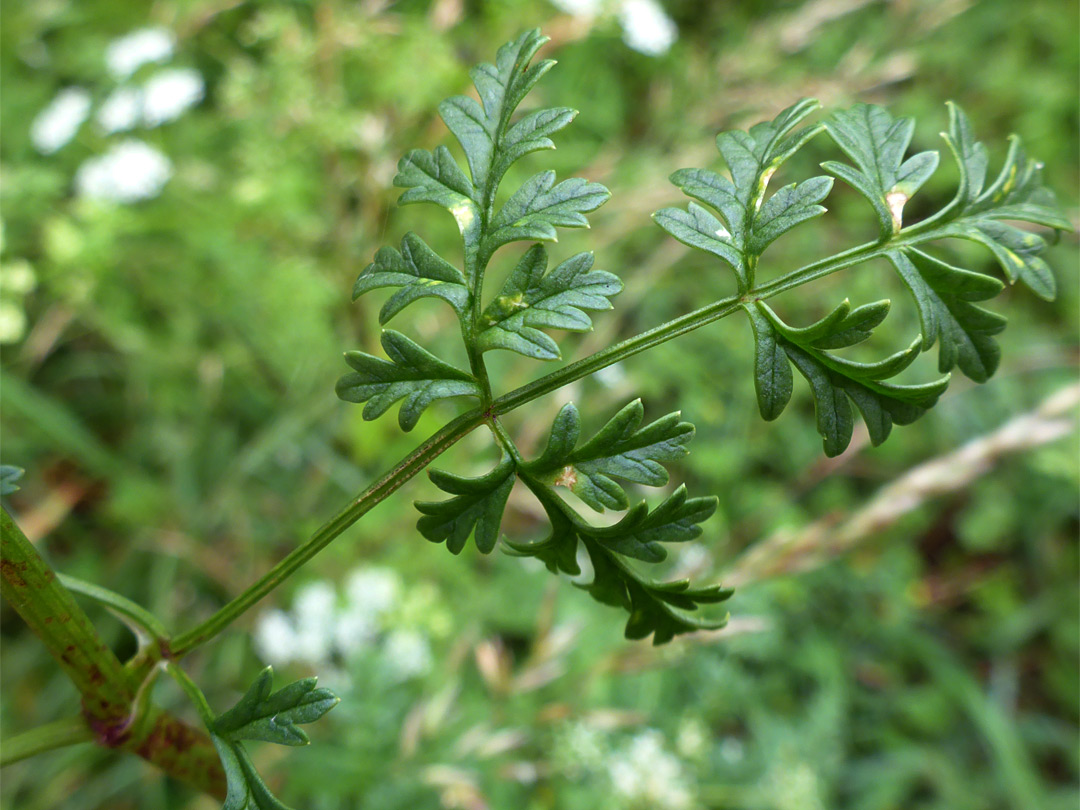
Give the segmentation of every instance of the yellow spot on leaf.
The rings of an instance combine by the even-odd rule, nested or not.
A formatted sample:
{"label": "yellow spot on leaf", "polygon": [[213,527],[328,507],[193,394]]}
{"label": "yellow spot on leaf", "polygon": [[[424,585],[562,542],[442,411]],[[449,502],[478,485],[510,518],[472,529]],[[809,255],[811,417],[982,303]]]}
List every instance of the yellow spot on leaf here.
{"label": "yellow spot on leaf", "polygon": [[577,475],[572,465],[566,465],[554,481],[554,486],[564,486],[568,488],[573,488],[577,482]]}
{"label": "yellow spot on leaf", "polygon": [[902,219],[904,207],[909,198],[909,196],[899,191],[892,191],[887,194],[885,199],[891,214],[894,233],[899,232],[902,226]]}

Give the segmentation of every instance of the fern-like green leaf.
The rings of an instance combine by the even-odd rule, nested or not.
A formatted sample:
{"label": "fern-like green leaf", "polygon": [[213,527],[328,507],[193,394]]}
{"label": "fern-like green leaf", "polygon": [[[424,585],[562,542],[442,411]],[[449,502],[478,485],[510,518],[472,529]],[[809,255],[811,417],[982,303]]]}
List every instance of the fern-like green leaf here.
{"label": "fern-like green leaf", "polygon": [[821,203],[831,190],[832,178],[820,177],[783,187],[766,200],[765,195],[769,181],[781,164],[823,129],[820,124],[795,130],[796,126],[819,107],[817,100],[805,99],[781,112],[770,122],[758,123],[747,132],[727,131],[717,135],[717,146],[731,173],[731,180],[709,169],[681,169],[671,175],[671,181],[686,194],[712,207],[722,218],[722,222],[700,206],[690,202],[687,211],[676,208],[665,208],[653,215],[657,224],[684,244],[711,252],[728,262],[735,272],[741,293],[753,287],[756,261],[770,244],[793,227],[826,211]]}
{"label": "fern-like green leaf", "polygon": [[937,340],[939,344],[939,371],[946,372],[955,367],[975,382],[984,382],[996,371],[1000,358],[1000,348],[992,337],[1005,329],[1005,319],[970,302],[993,298],[1005,286],[995,278],[953,267],[913,248],[888,252],[888,256],[915,298],[922,328],[922,346],[929,349]]}
{"label": "fern-like green leaf", "polygon": [[763,302],[743,305],[751,321],[757,345],[755,360],[755,379],[760,412],[765,419],[775,419],[783,410],[792,394],[791,371],[783,367],[790,361],[808,381],[814,398],[818,429],[828,456],[839,455],[850,442],[854,425],[850,399],[863,415],[873,444],[878,445],[886,439],[894,423],[902,425],[911,423],[933,406],[948,383],[948,377],[923,385],[900,385],[883,382],[908,367],[921,351],[921,340],[916,340],[910,347],[879,362],[868,364],[852,362],[827,351],[823,347],[837,348],[859,342],[885,314],[880,303],[852,310],[846,301],[817,324],[800,329],[789,327]]}
{"label": "fern-like green leaf", "polygon": [[438,297],[449,303],[460,316],[470,301],[466,279],[458,269],[441,258],[415,234],[410,232],[403,238],[400,251],[388,246],[378,251],[373,262],[358,277],[353,289],[353,300],[374,289],[393,286],[400,288],[381,309],[379,319],[384,324],[412,302],[425,297]]}
{"label": "fern-like green leaf", "polygon": [[939,159],[937,151],[924,151],[904,160],[914,132],[914,120],[910,118],[895,119],[881,107],[860,103],[848,110],[835,113],[824,122],[827,132],[852,161],[856,167],[834,161],[823,162],[822,168],[849,184],[870,202],[879,220],[881,241],[887,240],[900,231],[903,224],[903,211],[907,202],[936,170]]}
{"label": "fern-like green leaf", "polygon": [[310,741],[307,735],[298,725],[315,722],[341,701],[331,690],[316,687],[317,679],[313,677],[294,682],[271,694],[273,676],[272,667],[267,666],[236,705],[216,718],[212,728],[213,733],[229,741],[258,740],[292,746],[308,745]]}
{"label": "fern-like green leaf", "polygon": [[554,422],[547,446],[540,458],[523,466],[527,473],[549,485],[566,487],[593,509],[600,512],[605,508],[620,510],[629,507],[628,496],[615,478],[650,486],[662,486],[668,482],[668,474],[662,463],[677,460],[687,453],[686,445],[694,435],[694,426],[680,420],[680,413],[671,413],[641,428],[644,411],[641,401],[635,400],[623,408],[590,439],[579,447],[575,447],[580,433],[580,415],[572,402],[564,406]]}
{"label": "fern-like green leaf", "polygon": [[454,555],[461,552],[470,536],[474,537],[477,548],[483,554],[491,553],[498,540],[500,523],[515,477],[515,464],[510,456],[505,456],[491,472],[477,478],[467,478],[436,470],[429,470],[429,478],[442,490],[457,497],[442,502],[416,502],[415,507],[423,514],[416,526],[424,537],[433,542],[446,542],[448,548]]}
{"label": "fern-like green leaf", "polygon": [[549,136],[566,127],[577,113],[567,108],[543,109],[532,112],[511,126],[510,120],[515,110],[544,74],[556,63],[552,59],[529,64],[537,52],[548,39],[535,28],[500,48],[494,64],[482,63],[470,72],[481,101],[465,96],[454,96],[440,104],[439,113],[464,150],[475,189],[489,189],[497,186],[507,168],[522,156],[537,150],[555,148]]}
{"label": "fern-like green leaf", "polygon": [[592,270],[593,253],[580,253],[560,264],[546,275],[547,253],[541,245],[535,245],[525,255],[508,278],[501,292],[485,310],[480,320],[482,330],[476,342],[482,353],[493,349],[507,349],[533,358],[549,360],[560,358],[559,348],[553,339],[539,330],[545,328],[582,332],[591,331],[592,323],[586,312],[611,309],[610,298],[621,291],[622,283],[617,277],[604,271]]}
{"label": "fern-like green leaf", "polygon": [[364,403],[363,418],[368,421],[377,418],[398,400],[405,399],[399,412],[399,424],[404,431],[410,431],[416,424],[424,410],[437,399],[461,396],[480,396],[480,389],[472,375],[444,362],[403,335],[392,330],[385,330],[382,335],[382,345],[390,360],[385,360],[357,351],[345,352],[345,360],[355,371],[340,378],[336,387],[338,397],[349,402]]}

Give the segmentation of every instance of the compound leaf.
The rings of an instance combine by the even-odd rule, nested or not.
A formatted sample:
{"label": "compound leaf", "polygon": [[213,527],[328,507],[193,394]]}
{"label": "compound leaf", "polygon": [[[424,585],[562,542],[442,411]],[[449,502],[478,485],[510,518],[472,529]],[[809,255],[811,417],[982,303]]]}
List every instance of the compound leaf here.
{"label": "compound leaf", "polygon": [[683,244],[711,252],[728,262],[735,271],[741,293],[751,288],[758,258],[773,241],[800,223],[823,213],[826,209],[819,204],[833,186],[831,178],[819,177],[784,187],[765,201],[768,183],[779,166],[822,129],[822,124],[795,130],[796,126],[820,106],[815,99],[804,99],[781,112],[771,121],[757,124],[748,131],[726,131],[717,135],[717,146],[731,173],[731,180],[707,169],[681,169],[671,175],[671,181],[688,195],[710,206],[721,215],[723,223],[695,203],[690,203],[687,211],[667,207],[653,215],[656,223]]}
{"label": "compound leaf", "polygon": [[621,510],[629,507],[629,499],[616,478],[650,486],[661,486],[667,483],[669,475],[661,463],[677,460],[687,453],[686,445],[694,435],[694,426],[681,420],[678,412],[669,414],[642,428],[643,408],[641,400],[635,400],[623,408],[588,441],[575,449],[580,430],[580,415],[572,402],[564,406],[554,422],[547,447],[539,458],[524,467],[532,475],[550,486],[565,486],[594,510],[601,511],[605,508]]}
{"label": "compound leaf", "polygon": [[528,240],[557,241],[556,227],[588,227],[588,222],[584,214],[597,209],[611,196],[605,186],[578,178],[570,178],[555,185],[555,172],[545,171],[530,178],[507,201],[493,219],[484,240],[484,255],[489,256],[499,247],[513,241]]}
{"label": "compound leaf", "polygon": [[455,96],[444,101],[439,108],[441,116],[464,150],[475,188],[487,191],[494,189],[508,167],[521,157],[535,150],[554,148],[549,136],[562,129],[572,121],[576,112],[567,108],[537,110],[525,116],[511,127],[510,120],[517,107],[544,74],[555,64],[554,60],[546,60],[530,65],[532,59],[547,39],[535,28],[501,47],[497,54],[495,64],[483,63],[469,71],[481,101],[464,96]]}
{"label": "compound leaf", "polygon": [[893,424],[910,424],[934,405],[948,383],[948,377],[922,385],[900,385],[883,382],[911,365],[921,349],[921,341],[917,340],[909,348],[876,363],[855,363],[823,350],[821,346],[839,347],[864,340],[868,329],[880,321],[886,309],[881,302],[852,310],[846,302],[816,324],[802,329],[789,328],[767,305],[760,301],[742,306],[749,314],[758,346],[755,361],[755,378],[760,412],[767,419],[776,418],[786,405],[791,392],[785,372],[778,369],[786,361],[778,354],[781,350],[809,383],[814,398],[817,423],[827,456],[839,455],[850,442],[854,425],[850,399],[863,415],[873,444],[878,445],[886,439]]}
{"label": "compound leaf", "polygon": [[433,542],[446,542],[448,548],[454,555],[461,552],[470,536],[474,537],[477,548],[482,553],[490,553],[498,542],[500,524],[515,477],[515,465],[511,457],[505,455],[492,471],[478,478],[467,478],[436,470],[429,470],[429,477],[442,490],[457,497],[441,502],[416,502],[415,506],[423,515],[417,523],[417,528],[425,538]]}
{"label": "compound leaf", "polygon": [[995,297],[1005,286],[995,278],[953,267],[913,247],[887,253],[889,258],[915,298],[922,328],[922,346],[928,348],[939,341],[939,371],[946,372],[955,367],[975,382],[984,382],[996,371],[1000,358],[1000,348],[992,337],[1005,329],[1005,318],[970,303]]}
{"label": "compound leaf", "polygon": [[482,330],[476,344],[484,352],[494,349],[507,349],[534,358],[547,360],[560,359],[559,348],[553,339],[539,330],[545,328],[584,332],[592,330],[592,323],[586,312],[611,309],[610,298],[622,290],[622,282],[611,273],[591,270],[594,256],[591,252],[580,253],[561,263],[545,275],[548,255],[542,245],[534,245],[525,255],[508,278],[500,294],[485,310],[480,319]]}
{"label": "compound leaf", "polygon": [[7,465],[0,465],[0,496],[4,495],[8,495],[21,489],[16,482],[21,479],[25,471],[17,466]]}
{"label": "compound leaf", "polygon": [[914,132],[914,120],[910,118],[894,119],[884,108],[859,102],[849,110],[836,112],[826,120],[825,127],[830,136],[855,164],[855,168],[832,160],[822,164],[822,168],[843,180],[862,194],[872,205],[879,219],[881,241],[888,240],[902,228],[904,205],[935,171],[940,157],[936,151],[922,152],[904,160]]}
{"label": "compound leaf", "polygon": [[668,643],[676,635],[697,630],[719,629],[727,623],[727,615],[717,619],[706,619],[688,614],[700,605],[716,604],[731,597],[733,590],[717,586],[692,589],[688,580],[657,582],[644,578],[617,556],[592,543],[585,542],[594,568],[594,579],[590,584],[580,586],[600,602],[625,609],[630,613],[625,630],[626,639],[637,640],[653,635],[653,645]]}
{"label": "compound leaf", "polygon": [[340,700],[333,692],[324,688],[316,688],[317,678],[307,678],[290,684],[271,694],[273,675],[272,667],[268,666],[263,670],[247,692],[236,705],[216,718],[211,729],[214,734],[233,743],[242,740],[259,740],[292,746],[307,745],[310,741],[307,735],[298,725],[314,722],[331,710]]}
{"label": "compound leaf", "polygon": [[416,424],[423,411],[436,399],[460,396],[480,396],[480,389],[472,375],[444,362],[403,335],[392,330],[383,330],[382,345],[390,360],[384,360],[359,351],[345,352],[346,362],[356,371],[340,378],[336,387],[337,395],[345,401],[366,404],[362,413],[365,420],[372,420],[381,415],[398,400],[405,399],[399,411],[399,424],[404,431],[410,431]]}
{"label": "compound leaf", "polygon": [[291,810],[288,806],[277,799],[263,781],[242,744],[230,741],[211,732],[211,739],[221,760],[227,783],[227,795],[221,810]]}
{"label": "compound leaf", "polygon": [[394,286],[401,288],[383,306],[379,315],[380,323],[385,323],[412,302],[425,297],[438,297],[449,303],[460,316],[470,301],[466,279],[458,269],[441,258],[414,233],[410,232],[402,239],[400,251],[388,246],[381,248],[376,254],[374,261],[359,274],[353,289],[353,300],[373,289]]}

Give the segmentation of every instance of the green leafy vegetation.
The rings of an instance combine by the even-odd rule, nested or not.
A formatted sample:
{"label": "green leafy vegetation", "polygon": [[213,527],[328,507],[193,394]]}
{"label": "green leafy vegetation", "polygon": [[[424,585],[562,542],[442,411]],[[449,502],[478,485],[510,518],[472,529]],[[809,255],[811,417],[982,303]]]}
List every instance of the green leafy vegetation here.
{"label": "green leafy vegetation", "polygon": [[[19,622],[20,600],[5,600],[0,805],[76,809],[211,806],[202,789],[234,808],[310,807],[730,810],[1072,807],[1077,789],[1077,461],[1074,427],[1077,314],[1075,14],[1047,1],[889,4],[613,2],[584,15],[578,5],[532,0],[505,7],[451,3],[132,6],[96,0],[4,9],[0,37],[4,237],[0,253],[3,451],[3,503],[103,639],[76,639],[105,676],[50,660],[53,624]],[[206,731],[159,672],[180,662],[201,686],[186,689]],[[268,663],[293,683],[273,693]],[[715,322],[739,311],[752,329]]]}

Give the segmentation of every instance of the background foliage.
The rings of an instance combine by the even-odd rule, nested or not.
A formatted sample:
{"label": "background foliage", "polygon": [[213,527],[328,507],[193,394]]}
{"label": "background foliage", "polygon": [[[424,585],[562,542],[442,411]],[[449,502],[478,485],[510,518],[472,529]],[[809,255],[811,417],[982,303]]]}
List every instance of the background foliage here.
{"label": "background foliage", "polygon": [[[337,506],[448,418],[454,404],[431,407],[408,437],[389,418],[369,423],[333,395],[343,347],[377,353],[378,293],[347,304],[354,279],[379,247],[418,227],[439,254],[455,256],[454,224],[416,207],[397,208],[390,180],[404,151],[452,141],[435,112],[441,98],[467,90],[467,69],[527,26],[542,25],[558,64],[539,90],[541,101],[583,111],[541,166],[603,182],[614,194],[586,232],[567,232],[551,250],[555,262],[587,248],[627,285],[616,310],[595,316],[596,332],[562,342],[569,360],[729,292],[723,267],[665,237],[647,214],[681,199],[669,170],[716,163],[711,139],[719,128],[745,127],[808,95],[832,108],[865,99],[918,119],[914,149],[942,148],[946,98],[961,104],[998,164],[1012,130],[1048,165],[1047,180],[1077,220],[1077,7],[1052,0],[664,2],[678,37],[662,54],[633,50],[628,4],[521,2],[121,2],[115,0],[5,4],[0,35],[2,146],[3,461],[29,470],[9,504],[60,570],[113,587],[180,627],[211,610],[320,524]],[[1075,435],[1002,462],[969,486],[923,505],[854,551],[806,572],[739,584],[729,630],[656,650],[621,639],[621,616],[524,561],[501,555],[452,557],[417,534],[411,500],[437,500],[438,489],[418,479],[377,509],[233,631],[189,662],[214,706],[231,706],[267,662],[290,681],[317,671],[344,699],[311,733],[322,745],[293,752],[278,770],[268,745],[252,752],[285,801],[308,808],[921,808],[1074,808],[1078,781],[1078,449]],[[679,407],[699,432],[675,479],[721,499],[699,546],[672,557],[671,568],[721,580],[742,552],[781,532],[846,514],[909,468],[988,432],[1076,378],[1078,290],[1075,235],[1049,253],[1061,293],[1051,305],[1019,289],[1006,291],[1002,370],[985,388],[957,381],[935,411],[876,450],[857,436],[851,452],[826,462],[804,389],[777,423],[762,422],[753,396],[750,331],[729,321],[705,328],[538,402],[509,419],[525,450],[537,450],[564,399],[580,401],[588,431],[640,392],[654,417]],[[5,769],[0,799],[7,808],[213,807],[135,761],[82,745]],[[0,720],[5,735],[73,712],[76,694],[5,605]],[[119,84],[138,85],[169,69],[198,70],[204,93],[170,120],[106,135],[96,115]],[[134,137],[168,157],[167,181],[138,203],[88,200],[79,167]],[[759,273],[767,277],[875,235],[863,199],[835,189],[825,218],[774,246]],[[88,91],[91,115],[69,143],[45,155],[31,141],[32,122],[64,87]],[[151,25],[175,32],[174,55],[120,82],[105,61],[110,42]],[[884,268],[817,282],[812,295],[778,301],[780,314],[802,323],[823,315],[842,283],[864,301],[880,299]],[[428,343],[456,327],[447,308],[420,301],[409,314]],[[471,475],[491,468],[480,438],[456,448],[438,466]],[[503,528],[522,537],[544,522],[535,503],[514,493]],[[889,339],[894,346],[917,331],[917,316],[896,285]],[[488,355],[504,390],[527,380],[539,364]],[[801,179],[833,154],[822,143],[801,152],[782,173]],[[122,656],[134,646],[119,623],[88,606]],[[948,162],[923,195],[929,211],[949,198]],[[158,698],[188,711],[173,684],[160,684]],[[529,157],[511,172],[517,182],[542,164]],[[963,266],[989,268],[990,258],[974,249]]]}

